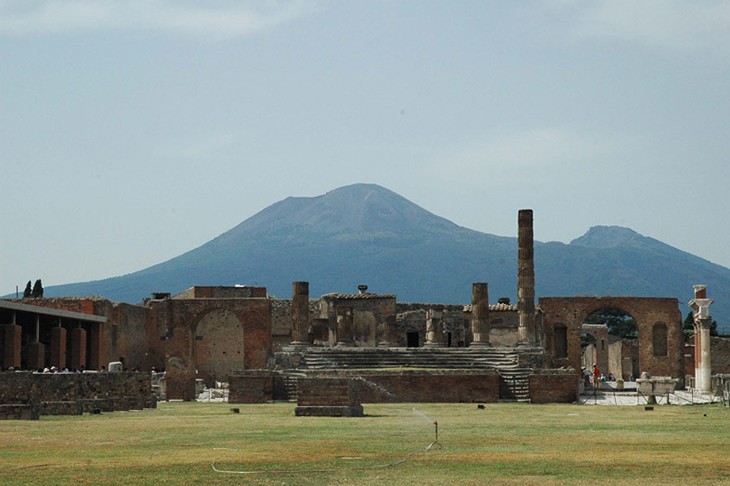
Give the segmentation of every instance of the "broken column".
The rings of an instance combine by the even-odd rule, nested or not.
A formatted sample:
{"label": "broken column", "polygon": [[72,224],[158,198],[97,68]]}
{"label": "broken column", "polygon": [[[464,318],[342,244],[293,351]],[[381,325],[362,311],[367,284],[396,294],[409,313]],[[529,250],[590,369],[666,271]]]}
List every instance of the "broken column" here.
{"label": "broken column", "polygon": [[337,341],[336,346],[345,347],[349,347],[354,346],[353,308],[349,307],[337,308]]}
{"label": "broken column", "polygon": [[490,321],[488,297],[488,283],[473,283],[472,302],[471,329],[473,340],[470,346],[478,347],[489,346]]}
{"label": "broken column", "polygon": [[292,311],[292,345],[297,346],[309,346],[309,328],[310,324],[309,301],[309,282],[293,282],[293,288]]}
{"label": "broken column", "polygon": [[519,315],[518,344],[524,346],[536,346],[535,315],[535,296],[533,225],[533,211],[529,209],[519,210],[518,217],[518,311]]}
{"label": "broken column", "polygon": [[426,312],[426,340],[425,347],[444,347],[446,343],[445,341],[443,329],[443,313],[442,309],[428,309]]}
{"label": "broken column", "polygon": [[689,304],[694,311],[695,349],[695,388],[700,391],[708,393],[711,392],[711,360],[710,337],[710,330],[712,319],[709,311],[709,307],[715,300],[706,298],[706,285],[694,285],[695,297]]}
{"label": "broken column", "polygon": [[397,324],[395,315],[389,315],[385,317],[382,326],[382,341],[377,345],[380,347],[393,347],[397,346],[398,342]]}

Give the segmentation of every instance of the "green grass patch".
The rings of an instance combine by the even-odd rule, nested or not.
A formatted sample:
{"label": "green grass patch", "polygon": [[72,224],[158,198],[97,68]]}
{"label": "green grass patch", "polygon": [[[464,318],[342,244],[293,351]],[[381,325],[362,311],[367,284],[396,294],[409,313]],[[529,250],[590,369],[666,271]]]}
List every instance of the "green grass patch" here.
{"label": "green grass patch", "polygon": [[[730,442],[727,431],[730,409],[721,406],[659,407],[650,412],[638,407],[555,405],[493,404],[480,411],[475,404],[365,404],[366,418],[294,417],[294,404],[240,405],[241,414],[230,413],[230,404],[163,403],[155,410],[69,417],[43,417],[37,422],[0,421],[0,485],[125,484],[151,485],[182,484],[293,484],[422,485],[535,484],[730,484]],[[439,447],[415,455],[402,466],[357,471],[350,468],[387,464],[401,459],[409,452],[423,448],[434,440],[434,426],[428,419],[439,421]],[[219,469],[242,471],[296,470],[302,473],[282,475],[245,475],[216,473],[211,466],[215,459]],[[331,468],[340,469],[335,472],[303,472]]]}

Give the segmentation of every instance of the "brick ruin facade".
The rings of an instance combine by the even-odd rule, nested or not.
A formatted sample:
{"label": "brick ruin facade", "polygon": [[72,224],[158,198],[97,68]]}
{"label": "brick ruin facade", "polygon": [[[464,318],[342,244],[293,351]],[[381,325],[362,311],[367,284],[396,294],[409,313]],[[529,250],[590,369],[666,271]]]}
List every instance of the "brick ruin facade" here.
{"label": "brick ruin facade", "polygon": [[608,297],[572,297],[570,298],[540,298],[539,302],[544,321],[547,353],[552,353],[554,366],[568,366],[579,370],[581,366],[581,336],[586,318],[595,311],[607,308],[619,309],[632,316],[637,323],[638,331],[638,350],[640,371],[645,371],[652,375],[684,378],[683,346],[684,342],[678,299],[668,298]]}
{"label": "brick ruin facade", "polygon": [[[511,383],[509,397],[520,395],[533,401],[574,401],[581,361],[581,333],[599,334],[596,355],[600,365],[625,377],[645,370],[654,375],[683,378],[685,372],[681,315],[677,299],[622,297],[542,297],[535,307],[532,226],[532,211],[526,210],[519,213],[518,303],[512,306],[507,298],[491,304],[486,282],[473,284],[471,304],[398,303],[395,295],[369,293],[363,285],[356,294],[339,293],[310,298],[307,282],[293,282],[292,300],[270,298],[263,287],[193,287],[177,295],[161,293],[139,306],[98,299],[21,299],[22,304],[105,318],[98,325],[61,318],[61,325],[41,316],[41,337],[37,345],[30,337],[35,328],[32,313],[18,312],[11,317],[8,310],[0,310],[5,325],[0,330],[0,347],[2,363],[49,365],[63,351],[88,368],[97,368],[108,361],[122,360],[126,368],[167,370],[167,399],[194,400],[196,377],[212,387],[217,381],[235,381],[246,389],[237,399],[256,403],[277,393],[268,375],[289,369],[307,372],[307,360],[330,358],[333,369],[355,365],[334,359],[338,351],[346,353],[337,359],[360,359],[364,356],[349,352],[368,348],[378,352],[370,366],[385,368],[401,365],[383,365],[383,360],[407,357],[387,350],[418,348],[441,349],[463,368],[486,362],[500,369],[500,384],[497,398],[504,398],[505,383]],[[450,386],[456,390],[457,373],[421,362],[404,366],[433,368],[418,375],[399,374],[375,377],[414,399],[416,391],[440,397]],[[619,308],[634,317],[640,330],[636,345],[609,343],[607,333],[584,323],[589,314],[603,308]],[[448,400],[470,400],[467,392],[459,392]],[[466,375],[458,379],[468,384],[477,379]],[[534,389],[547,386],[558,388],[550,393]],[[372,392],[362,392],[367,400],[374,399]],[[486,391],[481,402],[494,399]],[[475,359],[471,365],[463,365],[463,359]],[[404,391],[408,386],[415,389],[410,395]],[[614,359],[608,358],[614,346]],[[514,392],[524,386],[523,394]],[[507,359],[509,366],[498,364]]]}

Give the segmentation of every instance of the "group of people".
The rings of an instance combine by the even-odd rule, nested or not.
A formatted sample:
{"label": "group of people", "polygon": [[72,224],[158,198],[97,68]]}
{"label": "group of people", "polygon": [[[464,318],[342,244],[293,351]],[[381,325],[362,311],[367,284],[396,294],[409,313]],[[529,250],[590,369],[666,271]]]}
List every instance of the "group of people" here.
{"label": "group of people", "polygon": [[608,376],[605,376],[600,370],[598,366],[595,363],[593,366],[593,371],[586,368],[582,368],[582,375],[586,386],[600,387],[600,383],[608,381],[617,381],[613,373],[609,372]]}

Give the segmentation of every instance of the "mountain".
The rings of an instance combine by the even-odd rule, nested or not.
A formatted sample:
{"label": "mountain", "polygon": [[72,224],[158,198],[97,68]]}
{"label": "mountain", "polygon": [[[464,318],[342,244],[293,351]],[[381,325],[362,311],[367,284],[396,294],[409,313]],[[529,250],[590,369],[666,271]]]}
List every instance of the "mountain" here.
{"label": "mountain", "polygon": [[[397,293],[400,302],[470,303],[472,282],[489,281],[491,300],[507,296],[516,302],[517,284],[517,239],[486,234],[464,228],[431,213],[383,187],[369,184],[355,184],[315,197],[290,197],[272,205],[202,246],[170,260],[134,273],[110,279],[45,288],[45,296],[76,295],[98,295],[114,300],[138,302],[153,292],[179,292],[194,285],[228,285],[241,284],[266,286],[270,294],[289,299],[293,281],[308,280],[312,297],[331,292],[355,293],[359,284],[367,284],[373,293]],[[711,310],[716,319],[730,317],[730,270],[623,227],[596,226],[569,244],[535,242],[536,291],[538,296],[619,295],[675,297],[684,303],[692,299],[692,284],[708,284],[710,297],[717,299]],[[682,306],[683,315],[690,310]]]}

